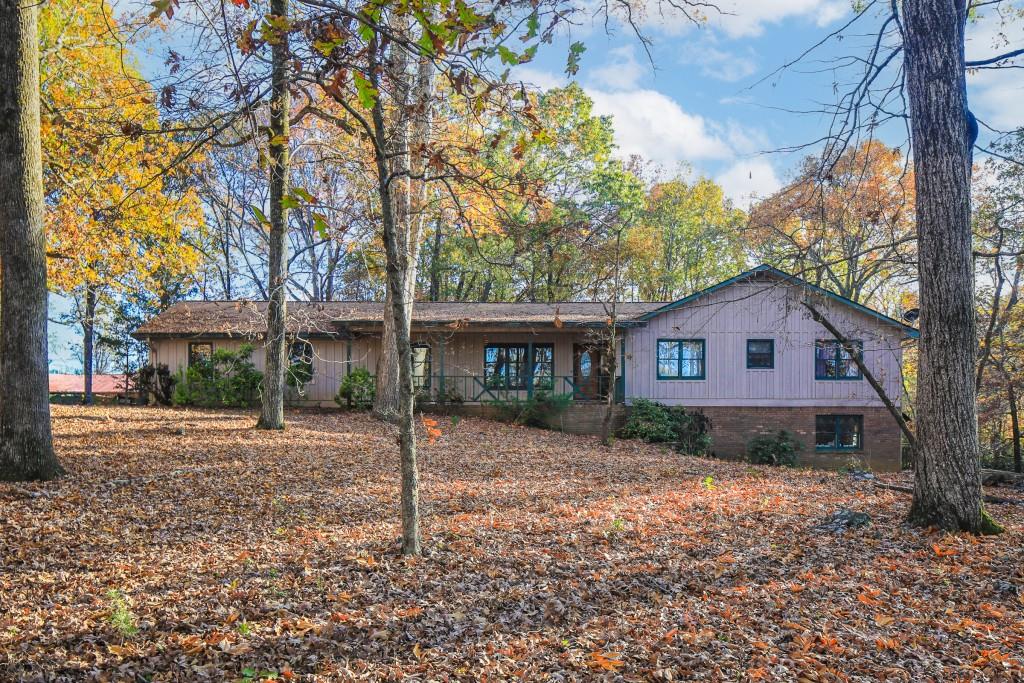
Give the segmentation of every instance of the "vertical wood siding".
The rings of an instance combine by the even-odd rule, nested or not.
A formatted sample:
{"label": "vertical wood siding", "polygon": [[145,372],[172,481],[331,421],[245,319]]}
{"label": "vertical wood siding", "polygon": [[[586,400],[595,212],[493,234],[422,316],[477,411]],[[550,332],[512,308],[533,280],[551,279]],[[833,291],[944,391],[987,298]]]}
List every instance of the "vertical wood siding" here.
{"label": "vertical wood siding", "polygon": [[[413,343],[425,343],[431,346],[432,375],[441,373],[441,349],[444,348],[444,372],[446,376],[484,376],[484,347],[491,343],[554,344],[554,376],[571,376],[573,369],[573,344],[588,340],[585,332],[546,332],[538,333],[525,330],[519,332],[457,332],[413,333]],[[374,336],[361,336],[350,341],[311,339],[314,353],[314,376],[312,381],[304,387],[301,400],[320,403],[331,403],[344,377],[353,368],[365,368],[373,375],[380,351],[380,339]],[[238,350],[245,340],[192,338],[188,340],[160,339],[151,341],[151,363],[165,363],[174,374],[187,368],[189,343],[208,342],[216,349]],[[252,361],[260,371],[264,371],[264,355],[262,347],[255,343]],[[351,357],[349,361],[349,347],[351,343]]]}
{"label": "vertical wood siding", "polygon": [[[766,283],[741,283],[725,288],[650,320],[646,327],[630,330],[627,337],[626,396],[652,399],[669,404],[701,406],[726,405],[833,405],[870,406],[883,405],[866,380],[815,380],[814,349],[815,339],[831,339],[831,335],[812,318],[801,302],[807,291],[799,287]],[[823,297],[815,297],[812,304],[826,315],[848,338],[863,340],[865,362],[890,396],[898,399],[902,393],[900,332],[868,315]],[[706,340],[706,378],[702,380],[657,380],[656,345],[658,338],[698,338]],[[775,368],[762,370],[746,368],[746,339],[775,339]]]}

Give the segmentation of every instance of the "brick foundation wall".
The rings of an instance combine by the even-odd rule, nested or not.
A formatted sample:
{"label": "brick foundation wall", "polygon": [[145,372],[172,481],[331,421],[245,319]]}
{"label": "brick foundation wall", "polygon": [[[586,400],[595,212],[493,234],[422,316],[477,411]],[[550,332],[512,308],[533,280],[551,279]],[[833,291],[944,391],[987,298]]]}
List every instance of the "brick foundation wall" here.
{"label": "brick foundation wall", "polygon": [[[552,416],[548,420],[549,428],[571,434],[599,435],[607,408],[606,403],[572,403],[562,415]],[[499,414],[496,408],[486,404],[465,404],[456,406],[447,406],[443,408],[428,408],[442,413],[481,417],[495,419]],[[625,424],[628,408],[622,405],[615,405],[613,419],[613,432],[617,432]]]}
{"label": "brick foundation wall", "polygon": [[[894,419],[885,408],[813,407],[752,407],[737,406],[699,408],[711,421],[712,448],[716,456],[728,458],[743,458],[747,443],[757,436],[774,434],[783,429],[793,434],[804,446],[798,454],[799,465],[820,468],[839,468],[856,462],[875,471],[899,471],[901,461],[901,433]],[[821,452],[814,450],[816,414],[863,414],[863,451]]]}

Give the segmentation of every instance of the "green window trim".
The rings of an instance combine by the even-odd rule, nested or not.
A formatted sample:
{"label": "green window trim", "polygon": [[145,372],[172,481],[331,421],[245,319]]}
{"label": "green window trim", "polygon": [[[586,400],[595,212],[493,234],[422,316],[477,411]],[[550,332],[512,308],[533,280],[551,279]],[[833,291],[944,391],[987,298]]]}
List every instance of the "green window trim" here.
{"label": "green window trim", "polygon": [[[681,339],[663,338],[656,341],[656,371],[658,380],[705,380],[707,359],[706,354],[706,340],[702,338]],[[699,344],[699,353],[688,357],[684,353],[688,345],[696,345]],[[683,367],[689,364],[692,368],[694,363],[699,364],[699,373],[685,372]],[[676,368],[674,373],[668,374],[662,371],[663,366],[668,366],[675,364]],[[663,345],[674,345],[674,352],[667,348],[665,350],[667,354],[663,354]]]}
{"label": "green window trim", "polygon": [[[847,452],[862,451],[864,447],[864,432],[863,415],[855,414],[821,414],[815,416],[815,447],[816,451],[837,452]],[[856,445],[843,445],[844,435],[848,436],[856,434]],[[829,434],[833,435],[830,443],[822,443],[823,437]]]}
{"label": "green window trim", "polygon": [[[775,352],[774,339],[746,339],[746,368],[758,370],[771,370],[775,368]],[[752,364],[751,357],[752,353],[751,348],[751,343],[766,343],[770,346],[768,351],[752,352],[756,355],[764,355],[766,352],[770,357],[767,365],[762,365]]]}
{"label": "green window trim", "polygon": [[[864,379],[859,366],[850,358],[843,347],[842,343],[834,339],[816,339],[814,347],[814,364],[815,380],[824,381],[858,381]],[[859,355],[863,360],[863,342],[859,340],[851,340],[849,341],[859,349]],[[850,366],[856,374],[841,374],[844,363],[849,370]],[[827,374],[830,366],[835,368],[835,375]]]}
{"label": "green window trim", "polygon": [[[487,343],[484,348],[484,383],[490,389],[500,389],[518,391],[525,391],[532,388],[543,389],[553,389],[555,372],[554,343]],[[539,378],[541,383],[535,382]]]}

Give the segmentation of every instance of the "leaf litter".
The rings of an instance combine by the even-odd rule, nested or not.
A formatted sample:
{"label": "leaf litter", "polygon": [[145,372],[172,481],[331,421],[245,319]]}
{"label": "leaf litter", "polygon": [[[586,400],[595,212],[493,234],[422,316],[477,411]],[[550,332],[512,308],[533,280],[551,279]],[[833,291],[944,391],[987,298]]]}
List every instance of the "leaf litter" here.
{"label": "leaf litter", "polygon": [[[35,681],[482,680],[621,681],[722,680],[872,681],[1024,680],[1024,506],[993,508],[1008,533],[984,539],[905,526],[909,496],[840,474],[770,468],[681,456],[651,445],[622,440],[605,449],[594,439],[470,419],[427,418],[420,423],[425,558],[399,557],[398,450],[394,431],[362,413],[292,412],[285,432],[256,431],[253,416],[239,411],[53,406],[56,447],[69,476],[47,484],[0,484],[0,680]],[[843,534],[822,532],[814,525],[844,509],[870,513],[871,525],[843,525]],[[878,475],[883,482],[908,483],[908,475]]]}

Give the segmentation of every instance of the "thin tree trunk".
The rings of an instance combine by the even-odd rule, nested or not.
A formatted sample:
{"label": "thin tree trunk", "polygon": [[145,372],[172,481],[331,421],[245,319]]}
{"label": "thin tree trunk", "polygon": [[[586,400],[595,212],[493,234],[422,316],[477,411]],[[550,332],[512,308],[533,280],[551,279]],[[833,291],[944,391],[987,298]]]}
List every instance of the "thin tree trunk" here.
{"label": "thin tree trunk", "polygon": [[[289,52],[287,31],[281,31],[276,42],[272,47],[272,94],[270,108],[270,217],[269,250],[267,328],[265,343],[265,369],[261,411],[257,427],[263,429],[284,429],[284,412],[286,337],[287,225],[288,211],[283,202],[288,192],[289,160],[289,121],[290,99],[288,69]],[[280,17],[288,17],[288,0],[271,0],[271,14]]]}
{"label": "thin tree trunk", "polygon": [[[396,224],[395,205],[392,189],[399,183],[392,183],[393,173],[388,161],[389,155],[394,157],[396,139],[388,140],[383,104],[379,96],[372,107],[375,157],[386,255],[386,275],[390,313],[393,319],[393,346],[382,345],[382,357],[391,356],[397,360],[398,378],[398,411],[401,481],[402,549],[403,555],[419,555],[421,551],[421,539],[419,525],[419,483],[414,422],[411,333],[411,300],[407,283],[411,260],[407,242],[400,233],[403,228]],[[370,79],[374,87],[380,91],[376,64],[371,64]],[[375,37],[369,47],[370,53],[375,56],[379,48]]]}
{"label": "thin tree trunk", "polygon": [[85,405],[92,405],[94,401],[93,392],[94,362],[95,320],[96,302],[96,292],[92,286],[86,285],[84,300],[83,339],[83,355],[84,389],[83,401]]}
{"label": "thin tree trunk", "polygon": [[909,519],[915,524],[977,533],[998,530],[983,511],[975,392],[976,328],[970,204],[970,149],[965,78],[964,37],[966,12],[964,0],[903,0],[906,83],[908,89],[915,174],[920,286],[920,351],[917,396],[917,441],[914,496]]}
{"label": "thin tree trunk", "polygon": [[[411,321],[416,284],[420,242],[425,216],[426,183],[412,177],[422,177],[425,170],[424,150],[430,136],[433,99],[434,69],[432,61],[425,57],[420,59],[414,73],[409,67],[408,54],[402,49],[395,49],[388,70],[414,80],[412,84],[394,78],[395,99],[389,141],[394,152],[390,158],[388,187],[397,248],[406,256],[407,260],[401,274],[403,295],[397,302],[389,286],[386,295],[381,348],[396,348],[400,333],[398,319],[392,314],[397,306],[403,306],[406,318]],[[399,418],[402,409],[398,357],[383,352],[378,359],[374,411],[379,418],[391,421]],[[406,16],[400,32],[409,33],[409,21]]]}
{"label": "thin tree trunk", "polygon": [[602,423],[601,438],[603,445],[610,446],[612,442],[615,401],[617,361],[616,351],[617,333],[617,302],[620,295],[620,265],[622,232],[621,228],[616,235],[613,287],[612,297],[609,320],[609,342],[607,347],[606,362],[609,369],[610,383],[607,399],[607,404]]}
{"label": "thin tree trunk", "polygon": [[1009,381],[1007,387],[1007,391],[1011,423],[1011,428],[1012,444],[1014,463],[1014,471],[1018,473],[1024,472],[1024,462],[1022,462],[1021,441],[1018,406],[1016,398],[1015,388],[1013,382]]}
{"label": "thin tree trunk", "polygon": [[8,0],[0,0],[0,284],[0,481],[51,480],[64,472],[53,451],[49,408],[48,375],[47,296],[39,101],[39,69],[37,19],[37,4]]}

